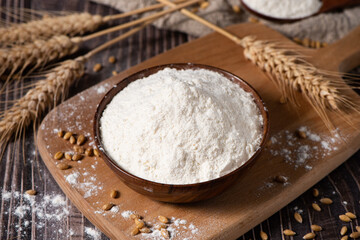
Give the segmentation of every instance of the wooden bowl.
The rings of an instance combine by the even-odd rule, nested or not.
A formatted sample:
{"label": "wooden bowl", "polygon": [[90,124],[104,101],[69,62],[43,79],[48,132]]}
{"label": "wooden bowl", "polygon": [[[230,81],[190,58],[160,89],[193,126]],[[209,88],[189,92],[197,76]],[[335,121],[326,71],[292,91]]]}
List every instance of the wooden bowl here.
{"label": "wooden bowl", "polygon": [[[136,73],[122,80],[104,96],[99,105],[95,114],[94,125],[94,129],[95,143],[102,154],[101,156],[105,162],[117,175],[126,185],[137,192],[155,200],[166,202],[179,203],[193,202],[211,198],[221,193],[236,181],[240,179],[243,172],[250,167],[263,149],[268,133],[269,127],[267,110],[262,100],[256,91],[250,85],[240,78],[226,71],[210,66],[197,64],[179,63],[152,67]],[[104,149],[101,138],[100,129],[100,119],[104,110],[116,94],[126,87],[129,83],[148,76],[168,67],[178,69],[206,69],[220,73],[230,80],[237,84],[247,92],[252,94],[259,109],[264,119],[262,132],[263,136],[262,141],[259,148],[247,162],[233,171],[221,177],[209,181],[192,184],[176,185],[159,183],[143,179],[128,172],[123,169],[113,160],[109,157]]]}

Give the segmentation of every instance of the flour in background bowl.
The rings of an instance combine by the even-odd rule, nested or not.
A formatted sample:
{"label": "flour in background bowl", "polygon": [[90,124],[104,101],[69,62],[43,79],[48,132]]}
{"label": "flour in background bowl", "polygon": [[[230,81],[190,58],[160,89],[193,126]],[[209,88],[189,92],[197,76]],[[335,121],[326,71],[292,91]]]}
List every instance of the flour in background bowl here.
{"label": "flour in background bowl", "polygon": [[318,12],[322,5],[322,2],[318,0],[243,0],[247,7],[248,7],[254,11],[266,16],[283,19],[292,19],[301,18],[305,17],[310,16]]}

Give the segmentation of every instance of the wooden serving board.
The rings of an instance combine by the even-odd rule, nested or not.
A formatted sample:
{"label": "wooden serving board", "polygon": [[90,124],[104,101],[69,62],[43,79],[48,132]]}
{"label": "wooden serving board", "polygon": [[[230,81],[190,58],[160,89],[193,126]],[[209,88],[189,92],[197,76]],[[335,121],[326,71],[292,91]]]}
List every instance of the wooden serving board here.
{"label": "wooden serving board", "polygon": [[[124,211],[134,211],[142,215],[147,222],[154,223],[158,214],[184,220],[180,223],[173,220],[171,226],[173,230],[172,239],[235,239],[273,214],[308,189],[346,160],[360,148],[359,132],[345,123],[335,115],[332,116],[337,126],[337,137],[332,137],[322,122],[308,104],[301,102],[301,108],[295,109],[289,104],[279,104],[280,93],[265,73],[244,58],[243,49],[222,36],[214,33],[176,48],[142,63],[98,84],[68,100],[49,113],[42,123],[37,136],[38,147],[43,160],[57,182],[65,193],[86,217],[112,239],[131,239],[130,233],[133,227],[133,222],[123,217]],[[58,151],[72,150],[71,144],[57,137],[56,130],[61,129],[89,136],[85,146],[93,146],[92,131],[94,113],[100,100],[111,87],[132,73],[151,66],[178,62],[188,62],[212,65],[229,71],[243,78],[257,90],[264,100],[269,110],[272,142],[264,151],[252,168],[246,172],[243,180],[237,183],[221,195],[207,201],[189,204],[170,204],[153,201],[136,193],[124,185],[100,158],[86,157],[80,162],[69,162],[72,168],[62,171],[54,167],[59,161],[53,160],[53,155]],[[360,26],[357,29],[340,41],[325,48],[317,50],[306,49],[309,61],[324,69],[334,71],[340,70],[345,71],[360,64]],[[255,35],[258,39],[275,40],[300,51],[305,49],[293,43],[280,34],[262,25],[249,23],[232,26],[228,29],[240,36]],[[312,139],[298,139],[294,133],[300,126],[305,126],[315,135]],[[284,175],[289,179],[287,184],[273,183],[272,178],[277,175]],[[116,204],[116,211],[104,212],[100,207],[109,202]],[[110,199],[109,192],[114,189],[120,190],[121,196],[117,199]],[[134,237],[138,239],[146,238],[145,233]],[[353,100],[359,101],[359,97],[353,93]],[[316,136],[322,139],[317,141]],[[355,126],[360,126],[358,121]]]}

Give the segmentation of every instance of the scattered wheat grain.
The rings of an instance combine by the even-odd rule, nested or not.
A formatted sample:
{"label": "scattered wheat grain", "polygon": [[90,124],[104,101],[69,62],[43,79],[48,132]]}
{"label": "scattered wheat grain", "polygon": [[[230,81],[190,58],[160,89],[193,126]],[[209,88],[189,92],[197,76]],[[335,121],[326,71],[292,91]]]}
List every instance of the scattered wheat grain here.
{"label": "scattered wheat grain", "polygon": [[259,23],[259,19],[252,16],[251,15],[248,19],[248,22],[255,23]]}
{"label": "scattered wheat grain", "polygon": [[58,137],[62,138],[64,136],[64,132],[65,131],[61,130],[57,132]]}
{"label": "scattered wheat grain", "polygon": [[131,214],[130,217],[132,220],[139,219],[141,219],[141,216],[138,214]]}
{"label": "scattered wheat grain", "polygon": [[73,148],[76,153],[83,154],[85,153],[85,149],[84,148],[80,146],[74,145]]}
{"label": "scattered wheat grain", "polygon": [[169,222],[168,218],[164,216],[160,215],[159,214],[158,219],[159,221],[165,224]]}
{"label": "scattered wheat grain", "polygon": [[114,63],[116,62],[116,58],[114,56],[110,56],[108,59],[108,62],[113,64]]}
{"label": "scattered wheat grain", "polygon": [[60,163],[56,165],[58,169],[63,170],[69,169],[70,167],[68,164],[64,163]]}
{"label": "scattered wheat grain", "polygon": [[333,203],[333,201],[329,198],[321,198],[320,201],[323,205],[324,204],[329,205]]}
{"label": "scattered wheat grain", "polygon": [[161,229],[161,234],[165,239],[169,239],[170,237],[170,235],[168,231],[164,228]]}
{"label": "scattered wheat grain", "polygon": [[297,222],[302,223],[303,221],[302,216],[297,212],[294,213],[294,218]]}
{"label": "scattered wheat grain", "polygon": [[86,142],[86,137],[83,135],[79,135],[79,136],[77,140],[76,144],[79,146],[83,144],[84,144],[85,140]]}
{"label": "scattered wheat grain", "polygon": [[346,234],[348,230],[347,226],[343,226],[340,231],[340,233],[342,236]]}
{"label": "scattered wheat grain", "polygon": [[104,211],[108,211],[115,205],[113,203],[106,203],[108,204],[104,204],[102,207],[102,208]]}
{"label": "scattered wheat grain", "polygon": [[319,195],[319,190],[317,188],[313,188],[312,192],[314,197],[318,197]]}
{"label": "scattered wheat grain", "polygon": [[268,236],[264,231],[260,231],[260,236],[262,240],[268,240]]}
{"label": "scattered wheat grain", "polygon": [[37,193],[35,190],[31,189],[29,191],[28,189],[25,193],[29,195],[36,195]]}
{"label": "scattered wheat grain", "polygon": [[93,149],[91,148],[87,148],[85,151],[85,155],[90,157],[93,156]]}
{"label": "scattered wheat grain", "polygon": [[284,235],[289,236],[293,236],[297,234],[293,231],[288,229],[286,229],[283,231]]}
{"label": "scattered wheat grain", "polygon": [[63,138],[66,140],[69,140],[73,134],[72,132],[66,132]]}
{"label": "scattered wheat grain", "polygon": [[144,227],[138,230],[142,233],[150,233],[151,231],[148,227]]}
{"label": "scattered wheat grain", "polygon": [[162,230],[160,229],[165,228],[168,227],[164,224],[156,224],[155,227],[156,230]]}
{"label": "scattered wheat grain", "polygon": [[313,224],[312,226],[311,224],[311,229],[316,232],[322,231],[322,227],[318,225]]}
{"label": "scattered wheat grain", "polygon": [[351,212],[346,212],[345,215],[352,219],[356,219],[357,218],[355,214]]}
{"label": "scattered wheat grain", "polygon": [[110,197],[116,199],[114,198],[118,198],[119,194],[120,193],[116,190],[112,190],[110,193]]}
{"label": "scattered wheat grain", "polygon": [[82,159],[83,157],[83,155],[77,153],[72,156],[72,161],[78,161]]}
{"label": "scattered wheat grain", "polygon": [[93,70],[94,72],[98,72],[102,69],[102,65],[99,63],[98,63],[93,66]]}
{"label": "scattered wheat grain", "polygon": [[307,138],[307,136],[306,132],[299,130],[297,130],[297,134],[299,138],[303,139]]}
{"label": "scattered wheat grain", "polygon": [[76,142],[76,140],[74,136],[71,136],[69,140],[69,141],[71,144],[75,144]]}
{"label": "scattered wheat grain", "polygon": [[360,238],[360,232],[353,232],[349,235],[350,237],[351,238],[355,239]]}
{"label": "scattered wheat grain", "polygon": [[64,155],[63,152],[59,151],[60,152],[56,152],[54,155],[54,159],[56,160],[59,160],[63,158]]}
{"label": "scattered wheat grain", "polygon": [[138,218],[136,218],[134,219],[136,227],[139,229],[143,228],[145,226],[145,222],[142,220]]}
{"label": "scattered wheat grain", "polygon": [[320,206],[316,203],[313,203],[312,206],[314,210],[320,212],[321,210]]}
{"label": "scattered wheat grain", "polygon": [[344,215],[339,215],[339,219],[344,222],[350,222],[351,220],[348,216]]}
{"label": "scattered wheat grain", "polygon": [[131,235],[134,236],[138,234],[140,233],[138,232],[140,232],[138,228],[134,227],[136,228],[133,228],[132,232],[131,230]]}
{"label": "scattered wheat grain", "polygon": [[72,160],[72,154],[69,153],[65,153],[65,159],[68,160]]}
{"label": "scattered wheat grain", "polygon": [[312,233],[308,233],[303,236],[303,239],[307,239],[306,240],[310,239],[314,239],[316,236],[316,234],[311,232]]}
{"label": "scattered wheat grain", "polygon": [[275,176],[274,180],[279,183],[282,183],[283,184],[287,182],[289,180],[284,176],[280,175],[276,175],[278,176]]}
{"label": "scattered wheat grain", "polygon": [[241,8],[237,5],[233,5],[232,8],[233,12],[236,13],[240,13],[241,12]]}
{"label": "scattered wheat grain", "polygon": [[93,149],[94,154],[96,157],[100,157],[100,153],[97,149]]}

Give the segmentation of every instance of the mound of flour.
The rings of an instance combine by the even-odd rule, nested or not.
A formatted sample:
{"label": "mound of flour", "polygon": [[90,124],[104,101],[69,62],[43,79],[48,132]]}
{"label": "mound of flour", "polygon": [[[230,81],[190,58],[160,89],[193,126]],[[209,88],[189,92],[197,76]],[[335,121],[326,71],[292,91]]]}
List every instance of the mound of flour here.
{"label": "mound of flour", "polygon": [[177,184],[187,184],[201,182],[213,179],[226,174],[245,163],[257,150],[262,139],[262,128],[263,120],[251,94],[246,92],[236,84],[230,81],[222,75],[208,70],[179,70],[167,68],[150,76],[136,81],[130,84],[116,95],[103,112],[100,122],[102,139],[105,150],[122,168],[139,177],[160,183]]}
{"label": "mound of flour", "polygon": [[246,5],[253,10],[264,15],[277,18],[288,19],[292,19],[305,17],[310,16],[316,13],[321,8],[322,4],[321,0],[242,0]]}

